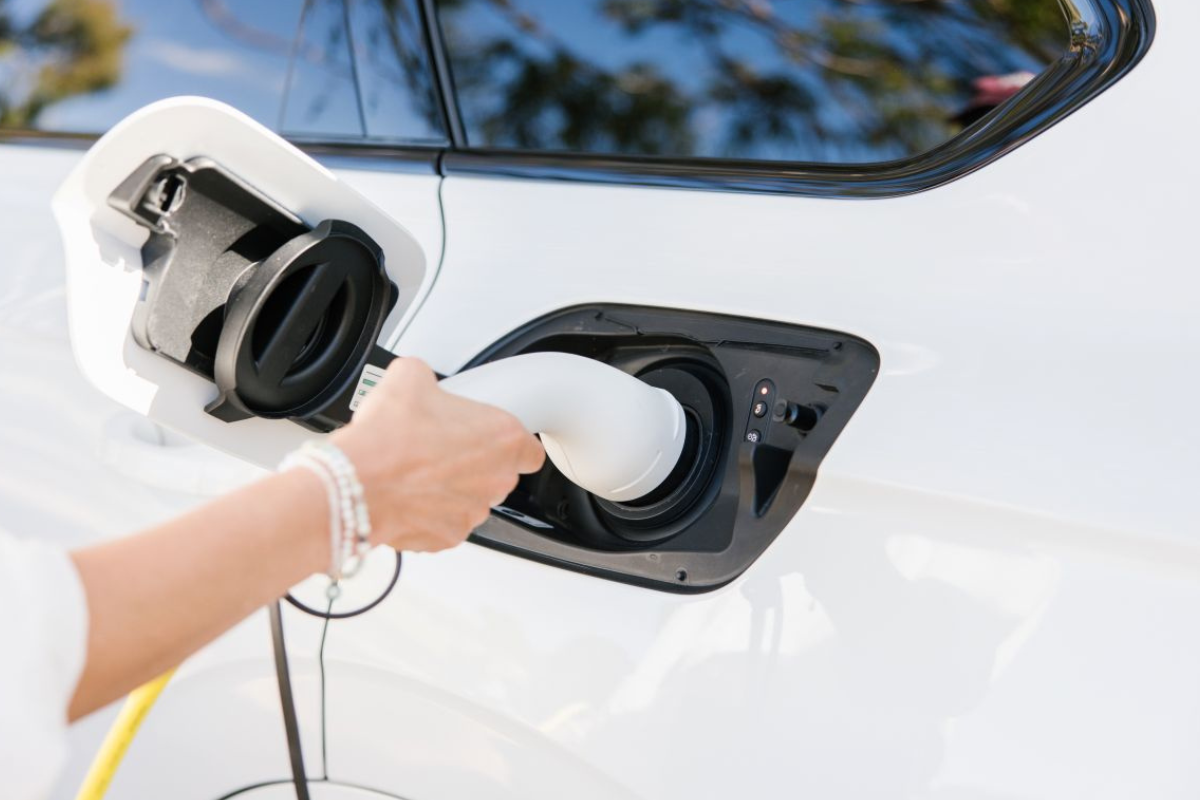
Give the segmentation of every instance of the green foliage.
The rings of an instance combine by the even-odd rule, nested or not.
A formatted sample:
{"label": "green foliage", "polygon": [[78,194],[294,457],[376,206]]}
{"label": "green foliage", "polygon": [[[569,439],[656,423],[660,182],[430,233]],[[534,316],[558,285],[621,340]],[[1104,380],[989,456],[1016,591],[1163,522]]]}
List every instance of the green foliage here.
{"label": "green foliage", "polygon": [[[613,69],[585,57],[586,43],[564,40],[515,0],[440,0],[442,22],[454,59],[456,81],[466,109],[488,109],[476,124],[489,143],[516,147],[683,155],[696,153],[698,128],[720,123],[723,154],[745,154],[758,146],[816,154],[839,148],[866,153],[915,154],[939,145],[957,133],[956,115],[971,98],[973,79],[1051,63],[1070,46],[1066,17],[1058,0],[791,0],[593,0],[598,23],[611,26],[633,43],[653,31],[668,33],[677,45],[708,64],[682,80],[647,62]],[[486,7],[511,25],[509,33],[469,36],[470,18]],[[758,44],[749,54],[745,43],[749,36]]]}
{"label": "green foliage", "polygon": [[124,48],[134,30],[122,22],[112,0],[53,0],[33,20],[22,26],[15,22],[6,2],[0,6],[0,52],[8,78],[0,89],[0,127],[32,128],[43,110],[54,103],[70,97],[96,92],[114,86],[121,78]]}

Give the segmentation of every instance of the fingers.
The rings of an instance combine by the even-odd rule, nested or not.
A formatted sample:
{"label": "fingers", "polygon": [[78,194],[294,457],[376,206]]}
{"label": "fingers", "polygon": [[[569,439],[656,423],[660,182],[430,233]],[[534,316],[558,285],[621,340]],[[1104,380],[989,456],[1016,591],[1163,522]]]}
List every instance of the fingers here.
{"label": "fingers", "polygon": [[515,417],[498,409],[497,424],[500,434],[497,438],[501,440],[512,456],[512,463],[518,473],[523,474],[535,472],[541,468],[545,458],[544,450],[539,440],[524,428],[523,424]]}
{"label": "fingers", "polygon": [[430,367],[420,359],[405,357],[395,359],[390,362],[379,384],[368,394],[355,414],[356,419],[373,420],[377,414],[390,414],[402,405],[401,398],[424,392],[436,386],[436,376]]}
{"label": "fingers", "polygon": [[509,473],[497,475],[492,489],[489,496],[488,505],[488,509],[502,504],[517,486],[519,475],[515,472],[507,472]]}
{"label": "fingers", "polygon": [[423,383],[436,382],[436,377],[431,367],[420,358],[412,357],[403,357],[392,360],[387,367],[385,376],[393,376],[397,379],[418,381]]}
{"label": "fingers", "polygon": [[441,391],[433,371],[420,359],[402,358],[391,362],[384,377],[357,410],[350,424],[335,434],[335,442],[354,463],[365,491],[379,540],[403,550],[442,550],[460,544],[516,487],[520,474],[540,470],[546,457],[539,441],[513,416],[502,409]]}
{"label": "fingers", "polygon": [[527,434],[522,441],[517,460],[517,472],[523,474],[534,473],[541,469],[545,460],[545,451],[540,441],[537,437]]}

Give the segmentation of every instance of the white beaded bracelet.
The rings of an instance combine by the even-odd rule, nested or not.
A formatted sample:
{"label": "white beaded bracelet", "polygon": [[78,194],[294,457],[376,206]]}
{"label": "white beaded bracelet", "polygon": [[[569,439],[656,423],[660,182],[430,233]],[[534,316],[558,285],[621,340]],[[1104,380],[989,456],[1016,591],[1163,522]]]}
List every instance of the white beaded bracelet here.
{"label": "white beaded bracelet", "polygon": [[364,492],[352,462],[336,446],[324,441],[308,441],[298,450],[288,455],[281,464],[281,470],[297,467],[307,468],[319,476],[326,490],[330,514],[331,561],[329,575],[335,582],[344,577],[352,577],[360,569],[370,545],[371,525]]}
{"label": "white beaded bracelet", "polygon": [[356,557],[361,560],[361,556],[370,548],[370,537],[372,530],[363,487],[357,476],[357,472],[353,464],[341,450],[327,441],[311,443],[318,457],[323,458],[338,482],[342,492],[341,498],[343,517],[349,530],[353,531],[353,544]]}
{"label": "white beaded bracelet", "polygon": [[369,541],[371,527],[363,489],[352,462],[336,446],[324,441],[310,441],[301,449],[323,463],[337,483],[339,491],[339,503],[342,516],[344,557],[342,575],[351,576],[358,571],[370,546]]}
{"label": "white beaded bracelet", "polygon": [[332,477],[321,463],[305,454],[299,452],[288,455],[280,466],[281,471],[295,467],[307,469],[316,475],[321,481],[325,489],[328,501],[330,519],[329,526],[331,560],[328,575],[335,582],[341,579],[344,557],[343,528],[338,499],[338,489]]}

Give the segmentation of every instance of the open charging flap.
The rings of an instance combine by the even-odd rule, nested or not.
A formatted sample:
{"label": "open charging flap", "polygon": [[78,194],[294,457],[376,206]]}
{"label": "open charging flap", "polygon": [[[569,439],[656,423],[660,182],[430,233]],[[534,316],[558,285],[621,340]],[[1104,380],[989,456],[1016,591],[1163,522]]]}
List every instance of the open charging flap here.
{"label": "open charging flap", "polygon": [[155,103],[129,116],[96,142],[55,194],[53,208],[65,250],[71,345],[82,373],[107,396],[162,425],[248,461],[270,468],[315,431],[328,431],[349,420],[356,403],[393,355],[378,345],[406,322],[431,277],[424,252],[410,232],[297,148],[235,109],[210,99],[183,96]]}

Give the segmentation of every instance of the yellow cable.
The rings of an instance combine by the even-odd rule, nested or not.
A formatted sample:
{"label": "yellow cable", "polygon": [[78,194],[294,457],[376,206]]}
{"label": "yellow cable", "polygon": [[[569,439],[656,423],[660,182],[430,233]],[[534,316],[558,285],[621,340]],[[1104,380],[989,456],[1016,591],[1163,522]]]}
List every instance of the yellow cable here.
{"label": "yellow cable", "polygon": [[176,670],[172,669],[131,692],[102,743],[74,800],[101,800],[106,793],[110,783],[128,748],[149,711],[173,675]]}

